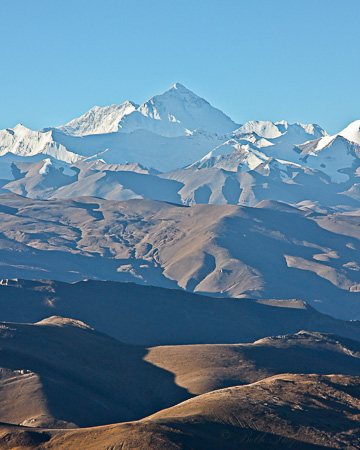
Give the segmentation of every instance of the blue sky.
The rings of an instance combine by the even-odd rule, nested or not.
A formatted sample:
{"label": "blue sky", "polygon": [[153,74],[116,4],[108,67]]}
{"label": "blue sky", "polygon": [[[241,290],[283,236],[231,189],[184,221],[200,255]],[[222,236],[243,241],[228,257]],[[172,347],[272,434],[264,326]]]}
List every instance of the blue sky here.
{"label": "blue sky", "polygon": [[60,0],[0,0],[0,128],[12,127],[19,122],[33,129],[63,124],[95,105],[119,104],[128,99],[141,103],[157,93],[161,93],[178,81],[241,123],[251,120],[282,120],[318,123],[330,132],[338,131],[360,116],[360,35],[359,28],[360,0],[278,0],[238,1],[107,0]]}

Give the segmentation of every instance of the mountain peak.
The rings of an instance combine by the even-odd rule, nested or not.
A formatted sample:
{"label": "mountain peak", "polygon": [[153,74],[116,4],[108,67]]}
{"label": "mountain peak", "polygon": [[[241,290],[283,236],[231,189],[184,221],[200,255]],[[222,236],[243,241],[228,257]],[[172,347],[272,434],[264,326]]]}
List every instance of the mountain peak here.
{"label": "mountain peak", "polygon": [[190,92],[185,86],[178,82],[177,82],[173,85],[173,89],[185,91]]}
{"label": "mountain peak", "polygon": [[344,137],[350,141],[360,144],[360,120],[355,120],[355,121],[351,123],[339,133],[339,135]]}
{"label": "mountain peak", "polygon": [[226,134],[231,132],[239,126],[218,109],[211,106],[209,102],[191,91],[181,84],[177,82],[170,89],[163,93],[152,97],[151,99],[144,103],[133,113],[126,116],[119,125],[119,131],[128,132],[142,128],[167,137],[184,136],[198,129],[206,130],[216,134]]}
{"label": "mountain peak", "polygon": [[12,129],[17,130],[30,130],[27,127],[20,123],[19,123]]}
{"label": "mountain peak", "polygon": [[85,329],[93,330],[90,326],[83,322],[79,320],[64,317],[60,316],[51,316],[49,317],[44,319],[36,323],[35,325],[45,325],[64,327],[71,326],[80,328]]}
{"label": "mountain peak", "polygon": [[162,98],[166,97],[165,98],[169,95],[174,96],[178,96],[181,100],[185,97],[189,97],[198,99],[207,103],[206,100],[200,97],[192,91],[177,81],[173,86],[162,94],[156,95],[151,98],[157,98],[161,97]]}

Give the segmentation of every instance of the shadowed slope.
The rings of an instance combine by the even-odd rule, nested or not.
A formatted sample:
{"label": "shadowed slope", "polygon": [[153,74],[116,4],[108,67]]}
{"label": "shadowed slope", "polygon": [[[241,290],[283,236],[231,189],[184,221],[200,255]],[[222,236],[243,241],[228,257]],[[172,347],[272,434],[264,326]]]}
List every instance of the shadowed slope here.
{"label": "shadowed slope", "polygon": [[274,300],[220,299],[193,294],[182,291],[134,284],[97,281],[87,281],[70,284],[54,281],[7,280],[0,284],[0,317],[4,320],[14,322],[36,322],[54,314],[83,321],[96,329],[124,342],[148,346],[178,344],[202,344],[250,342],[271,335],[295,333],[301,330],[316,331],[331,333],[350,338],[360,340],[360,324],[356,322],[347,322],[324,315],[300,300]]}
{"label": "shadowed slope", "polygon": [[[252,344],[168,346],[145,349],[137,346],[121,343],[95,331],[80,321],[54,316],[33,325],[1,322],[0,327],[0,421],[24,426],[0,425],[0,448],[112,448],[214,448],[285,448],[311,448],[316,445],[355,449],[360,444],[358,420],[360,416],[360,343],[333,335],[307,332],[261,339]],[[153,412],[152,416],[134,422],[68,431],[49,429],[86,426],[137,419]],[[347,375],[310,375],[315,371],[321,374],[341,373]],[[288,370],[296,374],[284,375]],[[198,397],[187,400],[192,394]]]}
{"label": "shadowed slope", "polygon": [[166,406],[172,405],[189,397],[187,391],[175,385],[173,375],[142,360],[147,351],[140,347],[121,343],[107,336],[94,331],[81,322],[57,317],[52,317],[33,325],[8,323],[0,323],[0,421],[19,423],[34,426],[63,427],[97,425],[141,418]]}

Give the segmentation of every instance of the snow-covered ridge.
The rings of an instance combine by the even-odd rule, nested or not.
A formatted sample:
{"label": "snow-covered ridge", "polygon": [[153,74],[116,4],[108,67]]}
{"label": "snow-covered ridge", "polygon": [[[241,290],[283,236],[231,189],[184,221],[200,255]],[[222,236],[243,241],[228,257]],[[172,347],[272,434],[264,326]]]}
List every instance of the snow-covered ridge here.
{"label": "snow-covered ridge", "polygon": [[360,120],[356,120],[348,125],[348,126],[338,133],[332,136],[328,135],[319,140],[315,148],[314,147],[314,152],[320,151],[326,147],[330,144],[339,136],[343,137],[349,141],[360,145]]}
{"label": "snow-covered ridge", "polygon": [[250,121],[245,124],[233,132],[232,138],[221,144],[192,165],[199,168],[213,166],[225,168],[232,171],[244,171],[253,170],[257,165],[261,164],[270,158],[278,161],[283,160],[298,164],[300,161],[299,155],[293,150],[296,143],[306,142],[310,138],[315,139],[327,135],[326,131],[317,125],[312,124],[308,125],[298,123],[294,124],[290,124],[285,121],[275,123],[268,121]]}
{"label": "snow-covered ridge", "polygon": [[51,130],[43,132],[31,130],[18,123],[13,129],[0,130],[0,157],[1,157],[9,153],[20,156],[27,157],[31,157],[39,154],[50,155],[57,159],[68,163],[72,163],[82,159],[82,155],[73,152],[60,143],[56,142],[53,137],[53,131]]}
{"label": "snow-covered ridge", "polygon": [[135,111],[138,106],[132,102],[127,101],[120,105],[114,105],[102,107],[95,106],[79,118],[74,119],[65,125],[57,128],[59,130],[67,134],[75,136],[83,136],[93,134],[100,134],[118,132],[119,124],[123,117]]}
{"label": "snow-covered ridge", "polygon": [[350,124],[339,133],[339,135],[345,138],[350,141],[354,142],[360,145],[360,120],[356,120]]}
{"label": "snow-covered ridge", "polygon": [[296,145],[297,152],[300,153],[302,164],[307,165],[316,169],[321,170],[325,173],[330,176],[331,180],[337,183],[346,182],[349,178],[349,171],[355,172],[360,159],[360,119],[348,125],[345,129],[334,135],[327,135],[321,138],[307,141],[302,144]]}
{"label": "snow-covered ridge", "polygon": [[25,158],[35,162],[49,157],[52,162],[38,168],[39,175],[51,177],[54,172],[54,160],[68,164],[92,162],[92,168],[100,173],[99,178],[106,172],[133,172],[146,175],[171,172],[185,167],[200,170],[211,168],[233,172],[252,172],[257,170],[263,174],[269,169],[274,170],[281,177],[287,177],[294,167],[301,167],[321,172],[332,182],[339,183],[347,182],[357,170],[360,153],[360,120],[354,122],[336,135],[330,136],[318,124],[310,124],[263,121],[250,121],[242,125],[237,124],[221,111],[179,83],[160,95],[156,95],[139,106],[129,100],[118,106],[94,107],[82,116],[61,127],[33,131],[19,124],[13,129],[0,130],[0,178],[11,180],[11,161],[23,162]]}
{"label": "snow-covered ridge", "polygon": [[238,129],[233,132],[236,134],[243,134],[256,133],[258,136],[266,138],[275,138],[281,136],[282,133],[278,127],[273,122],[269,121],[249,121]]}

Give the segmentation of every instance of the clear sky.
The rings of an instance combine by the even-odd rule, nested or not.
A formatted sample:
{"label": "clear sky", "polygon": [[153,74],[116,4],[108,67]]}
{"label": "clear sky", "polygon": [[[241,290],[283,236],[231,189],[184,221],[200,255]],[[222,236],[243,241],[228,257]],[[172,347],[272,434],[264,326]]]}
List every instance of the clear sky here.
{"label": "clear sky", "polygon": [[63,124],[95,105],[119,104],[128,99],[140,103],[180,82],[240,123],[250,120],[282,120],[318,123],[330,132],[337,132],[355,119],[360,119],[360,0],[190,0],[0,0],[0,128],[11,127],[20,122],[33,129]]}

